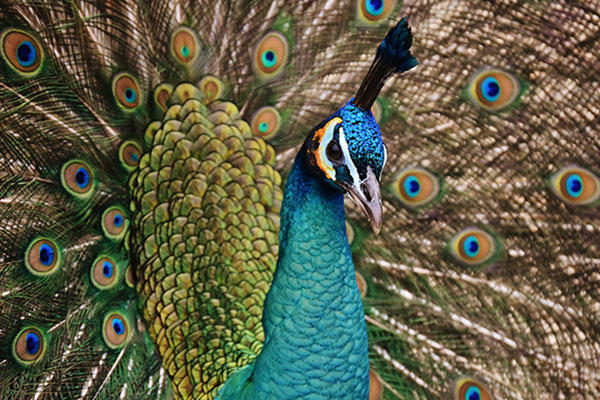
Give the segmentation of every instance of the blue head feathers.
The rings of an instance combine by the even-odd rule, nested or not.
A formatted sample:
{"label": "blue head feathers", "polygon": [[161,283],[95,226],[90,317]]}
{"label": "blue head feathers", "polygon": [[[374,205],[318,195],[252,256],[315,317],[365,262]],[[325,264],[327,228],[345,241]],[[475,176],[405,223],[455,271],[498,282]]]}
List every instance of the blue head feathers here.
{"label": "blue head feathers", "polygon": [[334,187],[349,194],[368,216],[377,233],[381,224],[381,204],[379,186],[379,179],[386,161],[387,156],[379,128],[370,109],[387,79],[393,74],[407,70],[417,65],[417,61],[409,51],[412,41],[411,32],[405,17],[393,28],[388,33],[379,47],[374,61],[360,87],[355,98],[334,114],[315,127],[307,139],[303,148],[309,169],[315,175]]}

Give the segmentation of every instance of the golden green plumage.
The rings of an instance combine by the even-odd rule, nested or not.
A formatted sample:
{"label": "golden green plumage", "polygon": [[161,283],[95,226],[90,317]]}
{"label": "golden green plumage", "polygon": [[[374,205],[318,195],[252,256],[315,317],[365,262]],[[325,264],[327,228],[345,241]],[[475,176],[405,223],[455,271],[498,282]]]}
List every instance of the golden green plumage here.
{"label": "golden green plumage", "polygon": [[[598,350],[598,190],[577,194],[580,187],[600,189],[598,51],[599,1],[532,1],[426,0],[385,1],[380,15],[370,13],[366,3],[354,1],[231,2],[126,0],[65,2],[7,0],[0,9],[0,397],[14,399],[84,398],[88,399],[205,397],[238,367],[251,362],[262,347],[261,307],[276,263],[281,176],[285,180],[298,145],[312,127],[353,97],[385,32],[403,15],[409,15],[419,67],[387,83],[373,110],[387,146],[388,160],[382,176],[384,220],[380,236],[373,235],[358,211],[349,211],[354,262],[360,274],[369,333],[372,398],[398,399],[463,398],[479,391],[481,399],[595,398],[599,379]],[[288,41],[280,56],[283,68],[255,51],[272,30]],[[483,242],[494,252],[488,258],[468,255],[481,250]],[[502,104],[498,105],[493,78],[502,86]],[[41,342],[27,342],[29,332]],[[222,275],[233,268],[241,274]]]}
{"label": "golden green plumage", "polygon": [[182,397],[207,398],[238,369],[253,361],[261,349],[265,337],[261,322],[263,302],[273,276],[277,253],[277,227],[282,196],[280,175],[273,169],[274,151],[262,139],[255,137],[233,103],[215,101],[206,106],[204,94],[191,84],[182,84],[175,88],[160,129],[154,131],[150,152],[142,157],[137,170],[130,179],[133,222],[140,230],[133,238],[133,247],[138,268],[138,289],[144,317],[148,322],[150,335],[157,345],[164,367],[173,378],[173,386]]}

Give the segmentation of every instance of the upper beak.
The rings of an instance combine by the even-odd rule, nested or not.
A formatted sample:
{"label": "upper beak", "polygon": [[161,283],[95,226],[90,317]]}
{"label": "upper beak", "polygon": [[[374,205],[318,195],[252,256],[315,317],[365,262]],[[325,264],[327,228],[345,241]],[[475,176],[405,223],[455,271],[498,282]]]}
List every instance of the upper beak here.
{"label": "upper beak", "polygon": [[367,172],[367,177],[356,186],[344,185],[345,188],[354,202],[358,205],[367,216],[370,222],[372,229],[377,235],[380,231],[382,222],[382,207],[379,183],[375,174],[369,166]]}

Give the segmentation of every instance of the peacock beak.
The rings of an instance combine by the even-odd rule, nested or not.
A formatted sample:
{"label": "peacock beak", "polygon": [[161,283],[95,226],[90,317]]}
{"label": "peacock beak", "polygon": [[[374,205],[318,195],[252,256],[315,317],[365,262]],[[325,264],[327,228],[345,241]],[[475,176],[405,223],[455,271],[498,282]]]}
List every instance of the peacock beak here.
{"label": "peacock beak", "polygon": [[366,178],[357,184],[351,186],[349,185],[343,185],[352,199],[362,210],[366,215],[370,222],[373,231],[377,234],[380,232],[382,221],[382,207],[379,182],[375,174],[369,166],[368,169]]}

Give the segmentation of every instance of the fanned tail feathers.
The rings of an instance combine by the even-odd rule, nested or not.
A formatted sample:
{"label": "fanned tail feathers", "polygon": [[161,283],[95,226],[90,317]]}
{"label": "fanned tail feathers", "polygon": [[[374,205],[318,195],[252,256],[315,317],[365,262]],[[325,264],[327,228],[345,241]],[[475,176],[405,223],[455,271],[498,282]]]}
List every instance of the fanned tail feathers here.
{"label": "fanned tail feathers", "polygon": [[[0,397],[9,399],[211,397],[228,374],[251,361],[262,348],[261,306],[274,268],[281,179],[308,130],[354,96],[358,106],[372,110],[386,141],[388,160],[381,179],[385,219],[380,236],[373,235],[358,212],[349,211],[348,229],[368,321],[371,368],[371,399],[451,398],[464,399],[593,398],[598,393],[600,332],[598,325],[599,286],[600,108],[598,49],[599,1],[516,2],[467,0],[218,2],[171,0],[62,2],[9,0],[0,8]],[[188,264],[248,266],[229,276],[214,268],[201,277],[185,275]],[[415,38],[410,52],[410,31],[403,16],[408,15]],[[168,195],[175,199],[168,207],[160,205]]]}

